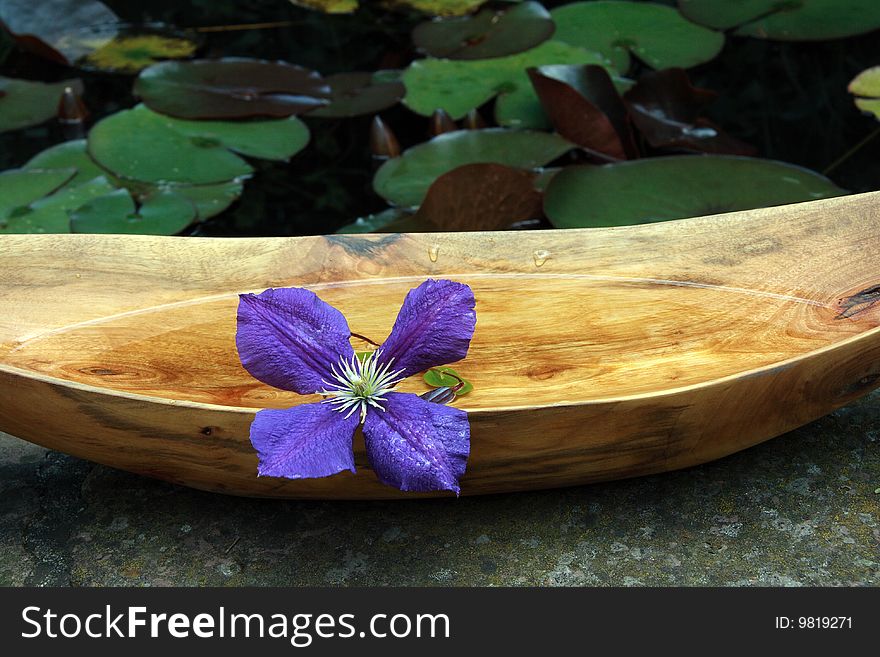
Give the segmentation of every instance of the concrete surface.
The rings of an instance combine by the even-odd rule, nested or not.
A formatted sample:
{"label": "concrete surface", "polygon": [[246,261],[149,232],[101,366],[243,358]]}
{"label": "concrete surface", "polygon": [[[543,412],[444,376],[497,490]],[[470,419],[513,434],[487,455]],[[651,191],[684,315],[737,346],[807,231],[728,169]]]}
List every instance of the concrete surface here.
{"label": "concrete surface", "polygon": [[875,394],[797,431],[731,457],[693,469],[635,480],[541,492],[454,500],[367,503],[287,502],[236,499],[198,492],[124,473],[52,452],[0,434],[0,585],[795,585],[877,585],[880,578],[880,394]]}

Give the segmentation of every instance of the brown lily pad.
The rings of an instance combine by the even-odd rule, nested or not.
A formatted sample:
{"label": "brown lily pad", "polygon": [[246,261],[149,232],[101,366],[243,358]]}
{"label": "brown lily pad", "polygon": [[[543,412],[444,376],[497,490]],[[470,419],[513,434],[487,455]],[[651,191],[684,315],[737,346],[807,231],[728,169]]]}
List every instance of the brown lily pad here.
{"label": "brown lily pad", "polygon": [[705,107],[717,97],[715,92],[693,86],[684,70],[680,67],[645,73],[635,85],[623,95],[633,122],[649,144],[655,148],[674,148],[697,152],[738,155],[753,155],[757,152],[754,147],[727,134],[711,121],[700,116]]}
{"label": "brown lily pad", "polygon": [[542,216],[542,193],[534,188],[536,173],[493,163],[477,163],[461,166],[438,177],[430,187],[424,200],[413,218],[417,224],[434,226],[436,230],[449,231],[474,231],[503,229],[514,223]]}
{"label": "brown lily pad", "polygon": [[215,60],[170,61],[157,64],[142,71],[134,85],[134,92],[153,111],[180,118],[195,119],[231,119],[253,117],[284,117],[301,114],[329,104],[331,89],[327,83],[318,73],[292,64],[245,58],[224,58]]}
{"label": "brown lily pad", "polygon": [[383,81],[370,72],[353,72],[336,74],[323,79],[329,90],[329,104],[313,110],[309,115],[326,118],[344,118],[376,113],[397,104],[405,94],[405,86],[399,81]]}
{"label": "brown lily pad", "polygon": [[616,160],[622,160],[637,157],[638,153],[627,116],[627,111],[609,75],[603,67],[595,65],[576,66],[562,65],[552,65],[528,69],[528,73],[545,112],[560,135],[593,153]]}
{"label": "brown lily pad", "polygon": [[549,39],[555,29],[555,25],[548,11],[537,2],[525,2],[503,10],[485,9],[473,16],[432,20],[420,24],[413,30],[413,41],[418,48],[431,56],[452,59],[481,59],[505,56],[530,49]]}

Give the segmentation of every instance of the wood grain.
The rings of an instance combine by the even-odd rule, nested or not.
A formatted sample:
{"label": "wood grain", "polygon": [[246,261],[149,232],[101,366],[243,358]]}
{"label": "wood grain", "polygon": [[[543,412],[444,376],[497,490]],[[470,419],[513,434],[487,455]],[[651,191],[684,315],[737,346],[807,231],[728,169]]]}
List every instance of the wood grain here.
{"label": "wood grain", "polygon": [[[455,403],[471,413],[472,453],[461,492],[475,494],[556,486],[638,475],[685,467],[723,456],[802,425],[880,385],[880,272],[875,263],[880,243],[880,194],[874,193],[762,210],[633,227],[586,230],[227,239],[62,235],[0,236],[0,430],[94,461],[208,490],[256,496],[351,498],[398,497],[397,491],[379,484],[367,465],[360,436],[355,440],[359,473],[302,482],[256,477],[256,460],[247,431],[256,408],[289,406],[315,400],[270,388],[252,379],[240,366],[234,346],[236,294],[282,286],[307,286],[345,313],[353,330],[380,342],[386,336],[406,292],[427,277],[455,279],[472,285],[477,299],[477,328],[468,357],[455,367],[475,384],[475,391]],[[401,390],[419,392],[428,389],[417,376],[402,383]]]}

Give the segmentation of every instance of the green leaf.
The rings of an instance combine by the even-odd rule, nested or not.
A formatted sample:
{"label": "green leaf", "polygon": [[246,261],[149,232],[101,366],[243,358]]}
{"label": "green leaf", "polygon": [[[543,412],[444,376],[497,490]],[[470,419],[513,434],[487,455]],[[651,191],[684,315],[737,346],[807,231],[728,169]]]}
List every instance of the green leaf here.
{"label": "green leaf", "polygon": [[[204,220],[218,214],[230,206],[242,193],[243,183],[239,180],[207,185],[158,185],[133,181],[125,181],[111,177],[112,182],[119,187],[126,187],[133,194],[139,197],[148,197],[157,193],[161,190],[173,192],[190,200],[196,207],[199,219]],[[81,184],[98,176],[110,174],[95,163],[88,153],[85,140],[73,140],[48,148],[35,156],[24,165],[23,169],[43,169],[74,168],[78,173],[66,184],[70,186]]]}
{"label": "green leaf", "polygon": [[724,45],[724,35],[694,24],[684,18],[675,8],[656,4],[610,0],[599,0],[594,2],[579,2],[562,6],[550,12],[557,26],[553,39],[600,52],[622,73],[630,68],[630,53],[653,68],[690,67],[713,59]]}
{"label": "green leaf", "polygon": [[679,0],[680,9],[685,16],[694,22],[718,29],[728,29],[738,26],[733,34],[776,40],[826,40],[846,37],[869,32],[880,27],[880,4],[875,0],[736,0]]}
{"label": "green leaf", "polygon": [[848,88],[850,92],[856,96],[855,103],[858,108],[866,112],[873,113],[876,118],[880,119],[880,66],[875,66],[862,72],[851,81]]}
{"label": "green leaf", "polygon": [[34,82],[27,80],[0,77],[0,132],[15,130],[43,123],[55,117],[60,98],[65,88],[70,87],[81,94],[83,90],[81,81],[76,78],[55,83]]}
{"label": "green leaf", "polygon": [[519,168],[532,169],[539,167],[559,157],[571,149],[574,145],[557,135],[548,133],[491,128],[480,130],[462,130],[444,134],[407,150],[400,157],[389,160],[377,171],[373,181],[373,186],[376,192],[391,203],[402,206],[415,206],[420,204],[431,184],[441,175],[462,165],[474,163],[497,163]]}
{"label": "green leaf", "polygon": [[473,390],[473,385],[462,377],[452,368],[448,366],[442,366],[428,369],[423,376],[425,382],[432,387],[453,387],[457,385],[461,382],[465,382],[463,386],[460,390],[456,391],[456,396],[461,396],[467,394]]}
{"label": "green leaf", "polygon": [[209,185],[169,185],[158,188],[163,191],[172,192],[189,200],[196,208],[198,220],[202,221],[218,214],[226,209],[241,196],[243,189],[243,183],[239,180],[235,180],[224,183]]}
{"label": "green leaf", "polygon": [[50,196],[34,201],[29,205],[18,208],[6,218],[0,221],[0,234],[19,233],[70,233],[70,222],[69,213],[90,200],[114,191],[114,187],[105,177],[99,177],[83,184],[64,187]]}
{"label": "green leaf", "polygon": [[11,170],[0,173],[0,220],[6,219],[10,214],[59,189],[71,180],[77,172],[74,168],[67,168],[54,170]]}
{"label": "green leaf", "polygon": [[639,224],[779,205],[842,195],[846,193],[826,178],[812,171],[781,162],[736,156],[707,155],[703,156],[677,156],[643,159],[601,166],[576,166],[563,169],[550,182],[545,193],[544,210],[550,221],[558,228],[579,228]]}
{"label": "green leaf", "polygon": [[124,179],[153,183],[213,184],[227,182],[252,173],[252,167],[230,150],[257,157],[283,159],[290,157],[306,145],[309,132],[302,122],[293,117],[287,119],[233,122],[177,120],[152,112],[142,104],[133,109],[111,115],[94,126],[88,138],[88,152],[100,165]]}
{"label": "green leaf", "polygon": [[78,233],[145,234],[152,235],[173,235],[187,227],[196,218],[196,210],[192,203],[185,198],[172,192],[160,192],[146,199],[138,211],[128,191],[124,189],[118,189],[106,195],[90,200],[71,213],[70,217],[71,231]]}
{"label": "green leaf", "polygon": [[76,170],[76,175],[66,184],[71,185],[81,184],[100,176],[107,175],[107,172],[96,164],[89,155],[86,149],[86,139],[65,142],[49,148],[32,157],[22,168],[27,169],[49,169],[72,168]]}
{"label": "green leaf", "polygon": [[526,72],[529,67],[551,64],[597,64],[608,68],[611,74],[615,73],[609,62],[600,54],[557,41],[548,41],[533,49],[510,56],[479,60],[457,60],[429,58],[415,61],[404,71],[403,80],[407,90],[404,102],[410,109],[427,117],[437,109],[443,109],[455,120],[462,118],[469,111],[498,96],[495,109],[496,119],[500,125],[520,127],[545,127],[547,123]]}

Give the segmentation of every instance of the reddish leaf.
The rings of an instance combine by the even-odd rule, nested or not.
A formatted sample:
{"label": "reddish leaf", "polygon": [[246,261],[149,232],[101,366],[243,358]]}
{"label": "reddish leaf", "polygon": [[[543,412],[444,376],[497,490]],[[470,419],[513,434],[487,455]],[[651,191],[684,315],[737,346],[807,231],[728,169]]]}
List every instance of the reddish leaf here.
{"label": "reddish leaf", "polygon": [[755,148],[728,135],[712,122],[699,116],[704,108],[716,98],[717,93],[692,86],[685,71],[679,67],[645,73],[633,88],[624,94],[624,99],[634,123],[650,145],[656,148],[677,148],[692,151],[721,154],[752,155],[756,152]]}
{"label": "reddish leaf", "polygon": [[542,194],[533,186],[536,173],[493,163],[479,163],[465,165],[452,170],[437,178],[430,187],[424,200],[413,218],[420,223],[433,225],[436,230],[451,231],[470,231],[503,229],[514,223],[542,216]]}
{"label": "reddish leaf", "polygon": [[575,66],[563,65],[552,65],[528,69],[528,73],[546,114],[560,135],[589,151],[616,160],[629,159],[639,156],[627,117],[627,111],[606,70],[598,65]]}
{"label": "reddish leaf", "polygon": [[243,58],[225,58],[216,60],[168,61],[151,66],[141,72],[134,86],[134,93],[142,98],[145,104],[154,111],[180,118],[195,119],[231,119],[260,116],[283,117],[300,114],[328,104],[330,88],[319,74],[308,69],[286,63]]}

